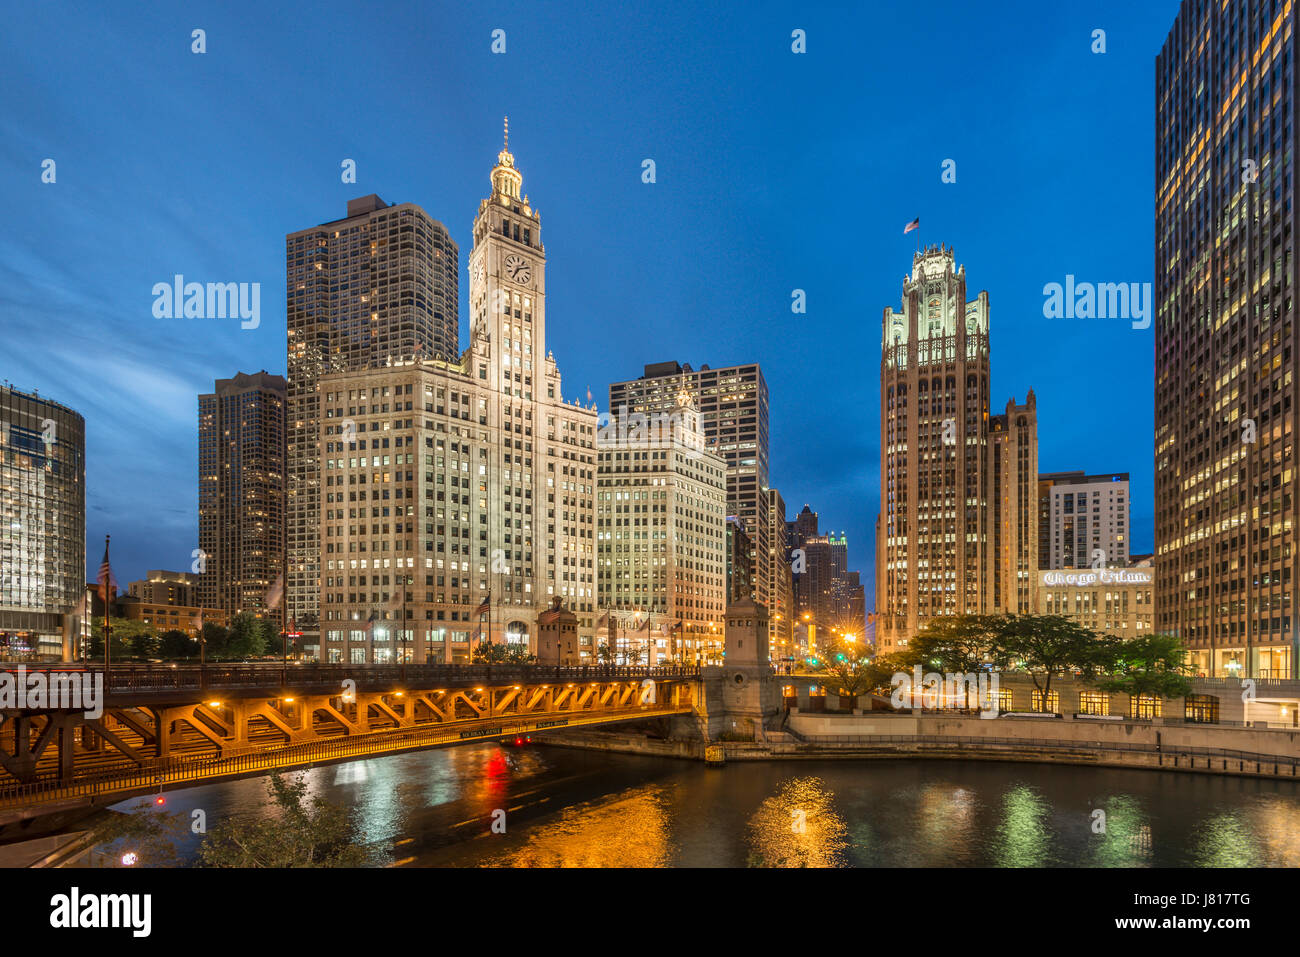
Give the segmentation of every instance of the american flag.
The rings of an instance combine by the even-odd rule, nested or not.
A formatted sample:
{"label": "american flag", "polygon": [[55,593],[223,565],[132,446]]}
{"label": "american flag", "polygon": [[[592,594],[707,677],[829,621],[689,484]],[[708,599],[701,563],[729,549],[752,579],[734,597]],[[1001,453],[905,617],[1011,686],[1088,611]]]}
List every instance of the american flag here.
{"label": "american flag", "polygon": [[476,616],[481,616],[490,612],[490,592],[483,600],[476,610]]}
{"label": "american flag", "polygon": [[109,536],[106,536],[105,550],[98,573],[99,595],[106,605],[118,587],[110,565],[109,552]]}
{"label": "american flag", "polygon": [[919,217],[918,217],[905,226],[903,233],[905,235],[911,231],[919,228]]}

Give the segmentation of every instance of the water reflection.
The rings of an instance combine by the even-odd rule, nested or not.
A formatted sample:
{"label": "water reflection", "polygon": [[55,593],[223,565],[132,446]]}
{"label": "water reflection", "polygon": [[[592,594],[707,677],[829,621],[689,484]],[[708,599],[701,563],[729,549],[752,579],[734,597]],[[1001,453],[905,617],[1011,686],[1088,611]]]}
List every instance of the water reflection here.
{"label": "water reflection", "polygon": [[993,850],[993,864],[1002,867],[1041,867],[1052,863],[1051,840],[1046,824],[1049,808],[1043,797],[1034,789],[1022,783],[1008,789],[1002,800],[1002,818],[996,830],[996,840]]}
{"label": "water reflection", "polygon": [[663,788],[649,787],[622,794],[610,801],[564,809],[555,818],[529,827],[523,846],[483,860],[482,867],[663,867],[669,864],[673,850]]}
{"label": "water reflection", "polygon": [[823,780],[816,777],[802,777],[783,782],[777,794],[764,800],[747,824],[751,866],[789,868],[843,866],[842,853],[847,846],[848,827],[833,807],[833,797]]}
{"label": "water reflection", "polygon": [[[1168,772],[975,762],[867,761],[754,762],[711,769],[690,762],[539,747],[518,749],[486,745],[382,757],[306,771],[308,793],[352,808],[357,842],[367,848],[372,864],[414,866],[1013,867],[1300,866],[1300,783],[1182,775]],[[204,809],[210,827],[232,815],[266,815],[264,780],[248,779],[169,793],[166,810],[181,812],[176,844],[183,858],[193,862],[200,837],[189,833],[190,809]],[[507,809],[507,834],[491,832],[493,811]],[[1095,828],[1098,810],[1105,812],[1105,830]]]}

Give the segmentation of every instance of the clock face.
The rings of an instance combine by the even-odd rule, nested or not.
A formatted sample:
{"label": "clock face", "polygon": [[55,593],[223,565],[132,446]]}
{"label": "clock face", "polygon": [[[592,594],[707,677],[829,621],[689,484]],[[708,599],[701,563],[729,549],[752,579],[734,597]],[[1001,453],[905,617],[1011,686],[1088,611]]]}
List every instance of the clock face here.
{"label": "clock face", "polygon": [[474,271],[474,277],[477,282],[482,283],[485,276],[485,268],[483,260],[481,258],[476,265]]}
{"label": "clock face", "polygon": [[529,283],[531,272],[531,267],[528,261],[520,256],[511,254],[503,261],[506,274],[511,280],[521,283]]}

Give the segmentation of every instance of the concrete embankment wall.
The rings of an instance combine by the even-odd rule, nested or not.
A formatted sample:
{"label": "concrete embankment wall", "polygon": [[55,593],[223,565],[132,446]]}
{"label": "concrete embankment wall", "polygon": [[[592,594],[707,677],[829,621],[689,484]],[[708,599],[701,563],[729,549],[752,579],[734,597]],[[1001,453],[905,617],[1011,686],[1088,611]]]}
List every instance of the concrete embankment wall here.
{"label": "concrete embankment wall", "polygon": [[[789,733],[767,732],[765,741],[722,743],[727,761],[927,758],[953,760],[985,760],[1182,771],[1287,779],[1300,783],[1300,733],[1284,730],[1161,725],[1145,722],[1094,722],[1083,719],[986,719],[944,716],[790,714]],[[702,740],[659,740],[625,732],[590,731],[548,735],[544,743],[591,750],[701,760],[705,754]]]}
{"label": "concrete embankment wall", "polygon": [[810,743],[821,737],[870,736],[908,736],[920,739],[931,736],[943,736],[1045,740],[1065,746],[1074,745],[1097,747],[1113,744],[1125,749],[1168,750],[1210,748],[1300,758],[1300,731],[1269,728],[1222,727],[1213,725],[1169,725],[1131,720],[1113,721],[1066,718],[1001,718],[991,719],[937,715],[899,715],[877,714],[849,715],[792,713],[787,726]]}
{"label": "concrete embankment wall", "polygon": [[548,733],[544,736],[538,736],[537,741],[546,745],[579,749],[685,759],[703,759],[703,743],[699,741],[657,739],[635,734],[600,731],[577,731],[560,733]]}

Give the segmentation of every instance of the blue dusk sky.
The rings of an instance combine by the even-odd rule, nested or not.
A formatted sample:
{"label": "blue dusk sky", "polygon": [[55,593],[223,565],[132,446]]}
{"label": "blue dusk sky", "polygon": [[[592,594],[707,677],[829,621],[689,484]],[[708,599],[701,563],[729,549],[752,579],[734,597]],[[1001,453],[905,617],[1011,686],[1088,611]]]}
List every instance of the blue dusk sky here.
{"label": "blue dusk sky", "polygon": [[[570,399],[592,391],[604,409],[609,382],[638,377],[647,362],[761,363],[771,393],[771,478],[793,514],[810,502],[827,530],[845,531],[871,600],[879,476],[879,353],[881,310],[898,304],[918,237],[901,229],[919,215],[921,243],[953,245],[971,293],[990,292],[994,411],[1034,387],[1038,401],[1041,470],[1130,471],[1133,481],[1133,551],[1152,549],[1152,333],[1120,320],[1043,318],[1045,283],[1153,281],[1153,63],[1178,10],[1177,0],[1074,3],[881,0],[857,4],[550,3],[42,3],[10,5],[0,40],[4,104],[0,142],[0,377],[73,407],[87,419],[88,567],[93,573],[108,532],[121,585],[152,568],[187,569],[197,542],[197,395],[240,370],[285,373],[284,234],[344,216],[347,199],[375,192],[388,202],[415,202],[449,227],[467,263],[471,224],[501,142],[501,116],[510,114],[511,149],[542,222],[548,257],[548,335]],[[261,326],[244,331],[237,320],[154,319],[151,288],[179,273],[191,280],[261,283]],[[356,160],[357,184],[341,183],[340,163]],[[191,53],[192,30],[206,30],[206,54]],[[807,313],[791,313],[793,289],[806,290]],[[792,30],[806,30],[807,53],[792,53]],[[656,161],[656,183],[642,183],[643,159]],[[43,160],[55,160],[56,182],[42,183]],[[955,161],[956,183],[941,182],[943,161]],[[505,30],[506,52],[490,51],[495,29]],[[1105,53],[1091,52],[1095,29],[1105,30]],[[468,284],[462,271],[462,343]]]}

